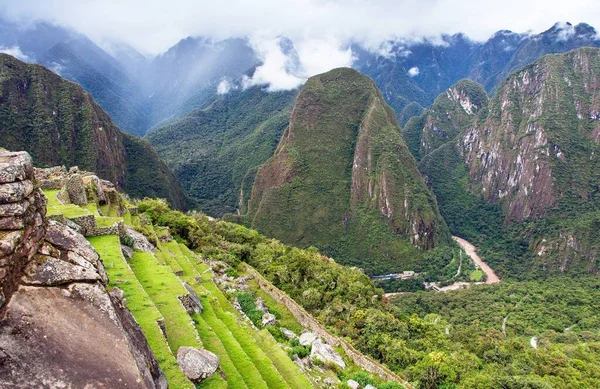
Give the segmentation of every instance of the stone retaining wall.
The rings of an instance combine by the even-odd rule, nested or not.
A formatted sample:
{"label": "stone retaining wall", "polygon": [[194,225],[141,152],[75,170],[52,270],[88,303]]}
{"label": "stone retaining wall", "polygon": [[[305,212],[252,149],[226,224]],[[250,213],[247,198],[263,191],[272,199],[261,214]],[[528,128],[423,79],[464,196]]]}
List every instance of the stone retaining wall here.
{"label": "stone retaining wall", "polygon": [[267,280],[258,272],[250,266],[246,264],[247,272],[256,279],[261,289],[287,308],[301,325],[322,338],[329,344],[333,346],[339,346],[344,350],[346,354],[356,365],[369,372],[376,375],[385,380],[398,382],[402,384],[407,388],[412,389],[412,385],[389,369],[376,361],[357,350],[349,343],[343,339],[333,334],[323,326],[313,317],[291,298],[287,294],[276,287]]}

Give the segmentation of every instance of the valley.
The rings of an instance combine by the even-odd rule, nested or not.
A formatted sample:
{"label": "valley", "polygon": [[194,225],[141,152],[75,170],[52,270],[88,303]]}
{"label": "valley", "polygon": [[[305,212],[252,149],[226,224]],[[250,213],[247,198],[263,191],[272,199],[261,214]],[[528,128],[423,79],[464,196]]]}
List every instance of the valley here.
{"label": "valley", "polygon": [[[365,5],[360,2],[272,6],[260,0],[250,9],[241,2],[225,12],[232,18],[220,19],[221,4],[174,5],[158,17],[146,3],[118,15],[121,4],[88,4],[103,20],[57,5],[42,16],[28,2],[6,6],[0,1],[0,387],[144,388],[501,389],[600,389],[600,33],[590,24],[553,23],[552,1],[527,20],[528,1],[518,5],[519,18],[502,21],[502,11],[477,23],[458,6],[450,11],[436,2],[419,7],[436,10],[415,25],[409,4]],[[296,15],[266,22],[262,18],[282,10]],[[469,11],[485,14],[496,8],[478,6]],[[589,21],[600,23],[600,16],[590,6]],[[577,6],[563,3],[565,17]]]}

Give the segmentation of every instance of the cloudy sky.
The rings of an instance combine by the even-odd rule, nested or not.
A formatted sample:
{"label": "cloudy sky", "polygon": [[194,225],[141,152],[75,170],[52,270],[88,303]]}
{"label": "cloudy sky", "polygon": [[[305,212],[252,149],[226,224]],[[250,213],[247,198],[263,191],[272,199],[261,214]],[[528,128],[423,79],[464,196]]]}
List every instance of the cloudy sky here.
{"label": "cloudy sky", "polygon": [[374,46],[387,39],[397,37],[412,38],[465,31],[472,39],[483,40],[499,29],[510,29],[517,32],[539,32],[548,28],[557,21],[586,22],[600,28],[600,2],[596,0],[571,0],[567,1],[547,0],[460,0],[226,0],[0,0],[0,12],[21,20],[42,19],[68,26],[86,34],[98,42],[124,40],[143,53],[152,54],[163,52],[183,37],[197,35],[224,38],[234,36],[288,36],[295,42],[315,40],[344,43],[349,40],[362,41]]}

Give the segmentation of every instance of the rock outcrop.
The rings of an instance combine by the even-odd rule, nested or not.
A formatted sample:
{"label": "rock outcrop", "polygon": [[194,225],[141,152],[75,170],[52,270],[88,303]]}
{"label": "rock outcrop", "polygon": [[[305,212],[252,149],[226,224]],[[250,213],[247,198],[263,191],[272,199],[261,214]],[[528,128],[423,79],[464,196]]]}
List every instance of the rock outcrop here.
{"label": "rock outcrop", "polygon": [[312,343],[311,354],[311,359],[317,359],[322,361],[326,363],[330,363],[335,365],[345,370],[346,365],[342,357],[338,353],[334,351],[332,347],[321,340],[317,339]]}
{"label": "rock outcrop", "polygon": [[219,357],[207,350],[190,347],[180,347],[177,353],[177,361],[180,368],[187,377],[194,382],[199,382],[211,376],[219,367]]}
{"label": "rock outcrop", "polygon": [[105,286],[108,280],[102,262],[93,247],[82,235],[65,225],[45,219],[45,198],[33,181],[33,170],[29,154],[22,152],[16,154],[0,149],[0,204],[12,204],[10,212],[3,212],[0,230],[1,244],[0,277],[0,388],[40,387],[127,387],[166,388],[166,381],[139,327],[116,293],[109,295]]}

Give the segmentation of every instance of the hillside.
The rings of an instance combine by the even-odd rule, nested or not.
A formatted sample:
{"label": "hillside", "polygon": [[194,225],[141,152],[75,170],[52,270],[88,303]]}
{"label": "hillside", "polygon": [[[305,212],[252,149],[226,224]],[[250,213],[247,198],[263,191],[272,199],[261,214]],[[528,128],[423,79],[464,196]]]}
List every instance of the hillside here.
{"label": "hillside", "polygon": [[[441,212],[454,233],[475,239],[479,232],[488,237],[486,245],[495,246],[491,254],[502,271],[517,277],[528,277],[556,272],[598,272],[594,259],[598,255],[596,223],[598,219],[597,190],[600,179],[598,175],[598,110],[599,92],[596,80],[600,71],[600,49],[585,48],[559,55],[550,55],[515,73],[499,87],[487,106],[462,129],[460,135],[422,158],[419,169],[427,176],[439,201]],[[433,120],[427,114],[421,121]]]}
{"label": "hillside", "polygon": [[199,209],[212,216],[220,217],[227,213],[245,212],[245,205],[249,198],[257,168],[271,156],[283,131],[288,124],[289,116],[297,91],[267,93],[258,86],[241,91],[232,91],[218,98],[204,109],[193,111],[177,122],[149,133],[146,138],[173,171],[191,197],[196,201]]}
{"label": "hillside", "polygon": [[96,172],[100,177],[113,182],[120,188],[126,189],[130,195],[140,197],[148,195],[166,198],[176,207],[185,208],[187,204],[186,196],[172,173],[145,141],[123,134],[102,108],[97,105],[90,95],[79,86],[63,79],[54,73],[38,65],[30,65],[4,54],[0,54],[0,132],[2,137],[1,146],[12,149],[22,149],[28,151],[39,166],[64,165],[68,167],[78,166],[82,169]]}
{"label": "hillside", "polygon": [[414,160],[402,139],[393,112],[385,103],[373,81],[352,69],[342,68],[309,79],[298,96],[287,127],[274,156],[261,166],[256,177],[248,207],[247,223],[261,232],[300,247],[316,246],[342,263],[360,266],[369,271],[401,270],[415,266],[423,250],[449,244],[450,238],[446,225],[438,213],[436,202],[419,173]]}

